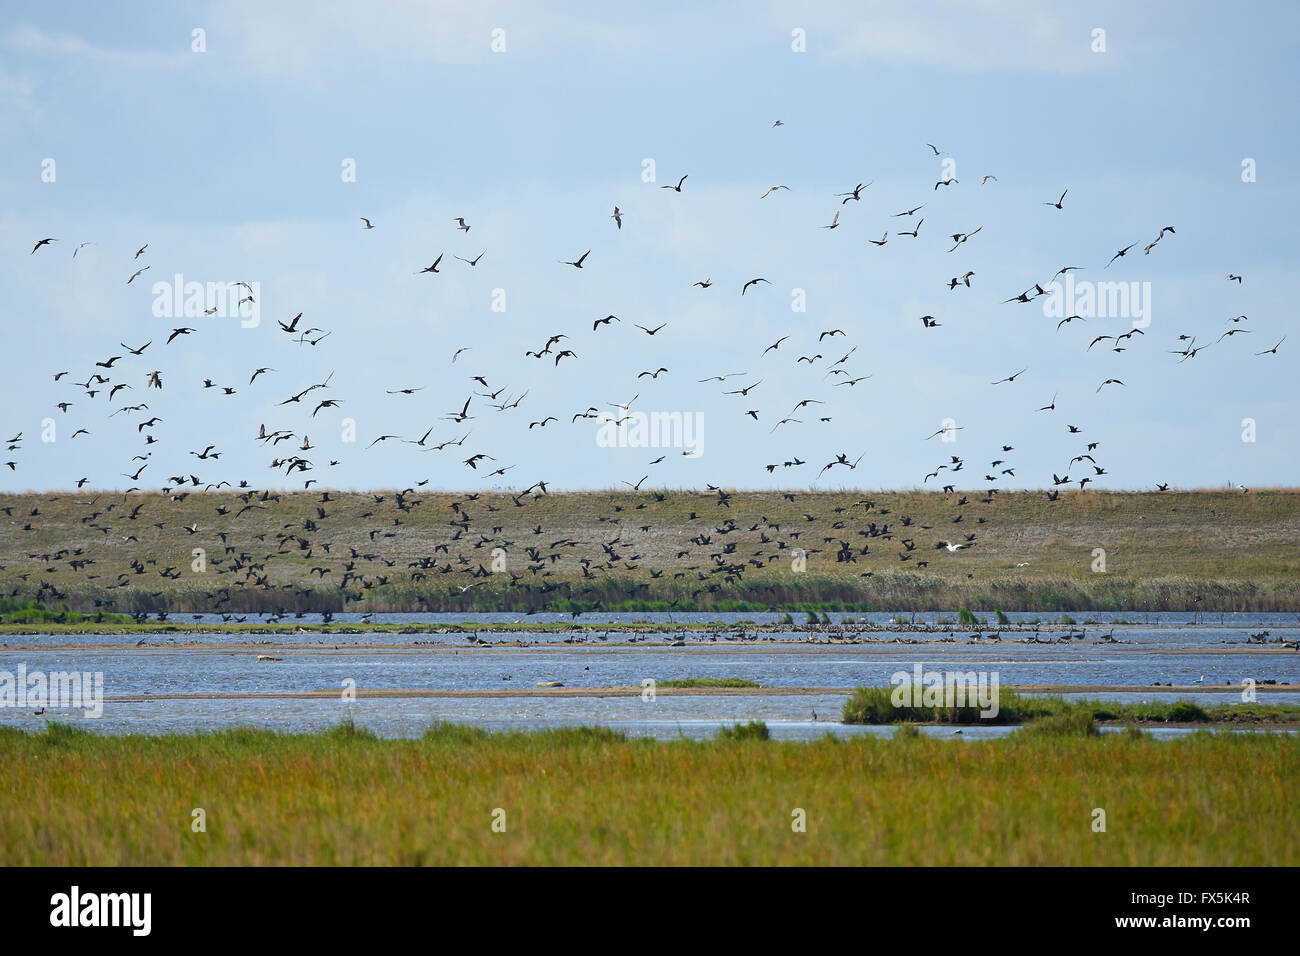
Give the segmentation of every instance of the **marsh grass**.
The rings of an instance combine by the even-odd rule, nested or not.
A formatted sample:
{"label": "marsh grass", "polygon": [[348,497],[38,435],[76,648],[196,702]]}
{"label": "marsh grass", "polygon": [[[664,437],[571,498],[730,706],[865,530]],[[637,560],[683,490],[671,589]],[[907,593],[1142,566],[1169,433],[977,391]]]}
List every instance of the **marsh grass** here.
{"label": "marsh grass", "polygon": [[1220,704],[1206,708],[1186,699],[1132,703],[1091,700],[1069,700],[1054,696],[1028,696],[1006,689],[999,689],[997,715],[982,718],[979,707],[937,705],[895,706],[893,700],[894,688],[860,687],[855,690],[843,706],[842,721],[849,724],[883,725],[901,723],[967,723],[1018,724],[1050,718],[1084,716],[1090,721],[1152,723],[1212,723],[1291,724],[1300,723],[1300,705]]}
{"label": "marsh grass", "polygon": [[752,740],[761,740],[765,741],[770,739],[770,731],[765,722],[761,721],[751,721],[744,724],[737,724],[721,728],[718,734],[718,739],[739,741]]}
{"label": "marsh grass", "polygon": [[[1166,741],[1115,734],[1014,734],[1000,740],[850,738],[789,742],[730,736],[713,740],[629,740],[606,728],[499,734],[440,724],[418,739],[382,740],[356,730],[289,736],[252,729],[179,736],[104,736],[53,724],[43,734],[0,728],[0,760],[8,768],[0,801],[0,863],[7,865],[300,865],[523,864],[1064,865],[1295,865],[1300,862],[1300,818],[1289,804],[1300,769],[1300,741],[1290,734],[1201,733]],[[1092,808],[1104,805],[1112,824],[1104,836],[1091,832]],[[791,810],[807,811],[807,833],[791,832]],[[206,810],[207,832],[191,832],[191,810]],[[492,833],[492,810],[505,810],[507,832]]]}
{"label": "marsh grass", "polygon": [[130,623],[132,618],[121,614],[98,612],[87,614],[71,611],[66,603],[62,603],[58,608],[50,608],[43,602],[32,599],[18,600],[0,596],[0,623],[19,624],[93,624],[117,624]]}
{"label": "marsh grass", "polygon": [[1031,736],[1058,737],[1096,737],[1101,733],[1092,715],[1086,710],[1081,709],[1043,717],[1029,723],[1023,732]]}

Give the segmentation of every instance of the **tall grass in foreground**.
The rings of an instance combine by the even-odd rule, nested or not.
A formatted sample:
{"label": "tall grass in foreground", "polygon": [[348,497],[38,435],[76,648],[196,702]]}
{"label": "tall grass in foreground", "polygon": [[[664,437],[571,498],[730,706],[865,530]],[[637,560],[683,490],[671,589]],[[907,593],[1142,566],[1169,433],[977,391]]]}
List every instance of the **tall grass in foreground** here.
{"label": "tall grass in foreground", "polygon": [[[1300,862],[1300,818],[1289,805],[1300,775],[1300,741],[1291,735],[1202,733],[1167,742],[1123,734],[1019,733],[998,741],[862,738],[795,743],[757,739],[630,741],[609,729],[575,729],[533,734],[490,734],[465,727],[437,726],[417,740],[384,740],[346,725],[327,732],[296,737],[246,729],[191,736],[100,736],[63,726],[38,735],[0,729],[0,760],[9,769],[0,788],[0,862],[7,865],[206,864],[864,864],[1295,865]],[[1092,833],[1092,810],[1106,809],[1108,832]],[[191,832],[193,809],[206,811],[207,832]],[[807,833],[791,832],[795,807],[807,814]],[[490,829],[496,808],[505,811],[506,833]]]}

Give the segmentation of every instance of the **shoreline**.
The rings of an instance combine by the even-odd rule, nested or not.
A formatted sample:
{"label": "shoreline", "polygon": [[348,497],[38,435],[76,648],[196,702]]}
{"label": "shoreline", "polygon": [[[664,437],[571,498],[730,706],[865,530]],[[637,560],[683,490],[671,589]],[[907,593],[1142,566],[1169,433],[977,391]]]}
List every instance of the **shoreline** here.
{"label": "shoreline", "polygon": [[326,642],[289,644],[270,641],[230,643],[212,643],[197,641],[121,644],[0,644],[0,652],[65,652],[128,652],[175,651],[260,653],[272,648],[278,652],[324,654],[337,653],[448,654],[504,652],[518,650],[580,653],[593,649],[628,651],[673,651],[686,646],[698,653],[757,651],[776,653],[827,653],[855,647],[860,654],[896,654],[900,648],[986,647],[1017,646],[1106,648],[1108,653],[1140,653],[1146,655],[1214,654],[1219,655],[1272,655],[1297,653],[1284,644],[1207,645],[1205,649],[1182,647],[1154,647],[1130,642],[966,641],[881,641],[859,640],[782,641],[766,638],[754,640],[716,639],[687,642],[673,641],[596,641],[528,642],[519,640],[491,642],[479,641],[466,645],[420,642],[409,644],[373,643],[330,644]]}
{"label": "shoreline", "polygon": [[[638,685],[609,685],[611,686],[527,687],[503,689],[375,688],[354,690],[358,699],[416,699],[608,698],[621,697],[640,697],[646,689]],[[718,697],[850,696],[857,687],[777,686],[757,687],[656,687],[655,696]],[[1003,689],[1031,694],[1120,693],[1151,693],[1174,694],[1199,693],[1240,693],[1241,685],[1187,685],[1181,686],[1040,684],[1028,685],[1008,685]],[[321,689],[309,691],[226,692],[106,695],[105,703],[133,703],[172,700],[340,699],[339,689]],[[1256,692],[1300,692],[1300,685],[1256,685]]]}
{"label": "shoreline", "polygon": [[1195,622],[1171,623],[1053,621],[994,623],[891,623],[849,622],[826,624],[738,621],[656,621],[638,620],[623,622],[542,621],[378,622],[216,622],[148,621],[133,623],[83,621],[68,623],[0,623],[0,636],[58,636],[70,634],[125,635],[247,634],[252,635],[458,634],[469,635],[480,633],[599,634],[675,634],[680,635],[733,633],[751,638],[757,634],[807,634],[809,638],[867,634],[922,634],[965,635],[1031,634],[1064,632],[1082,635],[1131,630],[1177,630],[1202,627],[1230,630],[1300,630],[1300,614],[1294,623],[1244,624]]}

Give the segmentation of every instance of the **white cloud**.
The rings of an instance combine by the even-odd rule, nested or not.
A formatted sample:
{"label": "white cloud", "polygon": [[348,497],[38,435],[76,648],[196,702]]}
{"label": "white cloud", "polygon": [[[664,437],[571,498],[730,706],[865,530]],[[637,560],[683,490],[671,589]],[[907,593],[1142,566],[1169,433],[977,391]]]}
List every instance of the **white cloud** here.
{"label": "white cloud", "polygon": [[176,68],[187,62],[191,55],[188,51],[188,38],[184,52],[174,52],[120,50],[97,46],[73,35],[48,33],[34,26],[26,25],[12,30],[5,38],[5,46],[39,54],[72,57],[104,65],[143,68]]}
{"label": "white cloud", "polygon": [[791,29],[799,25],[808,31],[809,50],[833,60],[874,59],[903,63],[920,63],[948,69],[979,72],[1004,69],[1025,69],[1074,74],[1103,66],[1106,54],[1092,53],[1092,28],[1118,28],[1120,18],[1131,19],[1128,13],[1105,14],[1091,9],[1085,17],[1068,9],[1021,0],[939,0],[935,2],[899,4],[882,0],[847,2],[840,0],[809,0],[795,8],[781,8],[778,18]]}
{"label": "white cloud", "polygon": [[0,103],[26,111],[34,109],[34,99],[35,85],[29,77],[22,75],[10,75],[0,74]]}
{"label": "white cloud", "polygon": [[493,29],[505,29],[507,55],[524,54],[537,46],[542,36],[560,29],[553,16],[538,14],[537,9],[523,2],[507,2],[491,6],[434,0],[394,0],[381,4],[358,4],[345,0],[323,0],[269,4],[256,0],[234,0],[213,5],[206,15],[211,22],[210,43],[217,43],[222,34],[232,36],[249,68],[258,74],[310,80],[310,72],[328,67],[348,70],[360,61],[411,60],[455,65],[479,61],[493,55],[490,46]]}

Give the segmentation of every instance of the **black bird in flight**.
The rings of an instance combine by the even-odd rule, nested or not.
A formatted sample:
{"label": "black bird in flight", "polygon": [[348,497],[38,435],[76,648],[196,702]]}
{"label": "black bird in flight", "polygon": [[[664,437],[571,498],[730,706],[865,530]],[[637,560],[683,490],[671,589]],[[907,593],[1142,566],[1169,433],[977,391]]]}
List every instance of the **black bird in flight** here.
{"label": "black bird in flight", "polygon": [[1128,251],[1135,247],[1138,243],[1136,242],[1123,248],[1117,252],[1107,264],[1105,268],[1107,268],[1117,259],[1126,255]]}
{"label": "black bird in flight", "polygon": [[1062,204],[1065,197],[1068,192],[1068,187],[1056,202],[1044,202],[1041,204],[1052,206],[1057,209],[1064,209]]}
{"label": "black bird in flight", "polygon": [[860,194],[861,190],[870,186],[874,181],[865,184],[859,183],[849,192],[838,194],[834,194],[836,198],[844,197],[842,201],[842,205],[850,201],[860,201]]}

